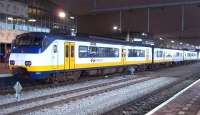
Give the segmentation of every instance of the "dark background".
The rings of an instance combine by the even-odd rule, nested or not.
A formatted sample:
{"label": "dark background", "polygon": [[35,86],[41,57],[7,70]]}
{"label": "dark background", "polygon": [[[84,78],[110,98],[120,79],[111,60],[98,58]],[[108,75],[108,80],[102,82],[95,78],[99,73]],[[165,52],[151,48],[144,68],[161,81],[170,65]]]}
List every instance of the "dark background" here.
{"label": "dark background", "polygon": [[[129,32],[127,31],[136,32],[148,32],[157,36],[165,38],[188,42],[198,45],[200,42],[200,0],[57,0],[53,2],[59,3],[61,8],[62,7],[66,9],[71,14],[77,17],[78,32],[82,33],[103,34],[113,33],[117,32],[111,28],[115,25],[120,26],[120,19],[121,21],[121,32]],[[148,29],[148,7],[149,9],[149,32]],[[182,16],[184,17],[184,23],[182,28]],[[184,5],[184,15],[182,15],[182,9]],[[120,17],[120,11],[121,13],[121,20]],[[151,7],[153,6],[159,6],[157,7]],[[143,8],[136,8],[141,7]]]}

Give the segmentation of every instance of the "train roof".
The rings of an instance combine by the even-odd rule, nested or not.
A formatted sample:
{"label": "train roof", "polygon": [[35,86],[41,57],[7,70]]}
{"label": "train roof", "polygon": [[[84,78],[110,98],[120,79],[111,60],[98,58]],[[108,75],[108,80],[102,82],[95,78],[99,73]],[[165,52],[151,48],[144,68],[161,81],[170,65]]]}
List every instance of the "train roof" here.
{"label": "train roof", "polygon": [[[52,41],[57,40],[55,39],[66,40],[78,41],[93,42],[105,43],[112,44],[117,44],[122,45],[137,46],[149,47],[153,47],[150,45],[149,45],[145,44],[147,45],[142,44],[132,43],[124,40],[120,40],[109,38],[96,36],[88,35],[80,36],[76,37],[68,35],[60,34],[45,33],[43,32],[28,32],[30,33],[25,33],[18,36],[22,36],[26,35],[35,36],[44,37],[46,36],[50,38],[51,38]],[[186,49],[174,49],[176,50],[188,50]],[[160,47],[152,46],[156,48],[162,48],[164,47]],[[163,48],[165,49],[172,49],[174,48]]]}
{"label": "train roof", "polygon": [[102,37],[89,35],[80,36],[76,37],[68,35],[56,34],[47,33],[39,32],[32,32],[28,33],[25,33],[18,36],[22,36],[28,35],[33,36],[37,36],[42,37],[46,36],[52,39],[53,40],[59,39],[62,40],[67,40],[78,41],[93,42],[107,43],[110,44],[108,43],[112,44],[127,45],[134,45],[138,46],[151,47],[150,45],[144,45],[135,43],[131,43],[127,41],[123,40],[119,40],[115,39]]}

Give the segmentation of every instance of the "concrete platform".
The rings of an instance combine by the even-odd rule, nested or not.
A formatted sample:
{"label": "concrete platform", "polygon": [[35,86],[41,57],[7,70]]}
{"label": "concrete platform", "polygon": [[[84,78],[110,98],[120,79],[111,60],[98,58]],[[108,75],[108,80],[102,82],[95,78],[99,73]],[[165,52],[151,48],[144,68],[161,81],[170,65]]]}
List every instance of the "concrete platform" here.
{"label": "concrete platform", "polygon": [[200,115],[200,80],[198,80],[186,88],[181,91],[165,102],[148,113],[145,115]]}

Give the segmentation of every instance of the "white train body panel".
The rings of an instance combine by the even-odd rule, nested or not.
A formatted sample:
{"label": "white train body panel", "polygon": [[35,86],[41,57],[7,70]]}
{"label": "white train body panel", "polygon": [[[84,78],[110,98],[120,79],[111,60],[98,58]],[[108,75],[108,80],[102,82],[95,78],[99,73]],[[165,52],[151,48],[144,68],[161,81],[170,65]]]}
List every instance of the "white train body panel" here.
{"label": "white train body panel", "polygon": [[184,60],[197,60],[198,59],[197,52],[191,51],[184,51]]}
{"label": "white train body panel", "polygon": [[[196,52],[192,51],[177,50],[171,49],[160,48],[156,48],[141,46],[131,46],[131,44],[115,43],[107,43],[103,41],[100,42],[96,41],[84,41],[76,39],[56,39],[55,37],[45,50],[37,53],[26,53],[21,50],[21,52],[17,53],[14,52],[10,54],[9,62],[14,61],[15,63],[9,66],[12,68],[23,67],[28,71],[30,76],[40,78],[36,76],[43,76],[58,72],[74,71],[98,68],[112,67],[117,66],[121,67],[122,66],[131,66],[145,64],[152,64],[152,62],[157,63],[178,62],[188,60],[195,60],[200,59],[200,54]],[[26,61],[30,61],[32,65],[28,66],[25,63]],[[106,54],[109,50],[112,54],[111,56]],[[67,49],[66,46],[70,48],[71,49]],[[80,47],[84,48],[86,49],[80,49]],[[72,51],[72,47],[75,49]],[[30,48],[29,50],[35,50]],[[94,52],[93,49],[97,49]],[[74,52],[72,58],[72,52]],[[105,52],[106,56],[103,56]]]}
{"label": "white train body panel", "polygon": [[[130,63],[135,64],[140,64],[151,63],[152,61],[152,48],[148,47],[136,46],[124,46],[124,49],[126,49],[126,53],[125,64],[132,64]],[[129,50],[140,50],[145,52],[144,55],[145,56],[137,57],[129,57]]]}
{"label": "white train body panel", "polygon": [[[96,43],[95,45],[91,45],[91,43],[89,42],[83,42],[77,41],[75,44],[75,61],[76,59],[75,63],[78,64],[87,64],[91,63],[91,60],[94,59],[95,61],[95,63],[104,63],[108,62],[119,63],[121,62],[121,47],[123,46],[119,45],[115,45],[100,43]],[[103,58],[99,57],[94,57],[80,58],[79,55],[79,46],[84,46],[93,47],[97,47],[112,48],[118,48],[119,50],[119,57],[101,57]]]}

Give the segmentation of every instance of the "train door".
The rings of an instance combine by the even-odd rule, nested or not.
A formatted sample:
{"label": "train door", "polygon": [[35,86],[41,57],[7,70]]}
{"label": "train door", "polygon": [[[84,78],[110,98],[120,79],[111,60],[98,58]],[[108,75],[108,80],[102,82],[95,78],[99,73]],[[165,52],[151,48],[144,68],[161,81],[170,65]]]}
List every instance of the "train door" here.
{"label": "train door", "polygon": [[146,48],[146,62],[149,62],[150,56],[149,52],[149,48]]}
{"label": "train door", "polygon": [[52,68],[54,69],[58,69],[58,44],[56,41],[53,45],[52,52]]}
{"label": "train door", "polygon": [[121,59],[121,63],[124,64],[125,64],[126,58],[126,50],[123,46],[122,50]]}
{"label": "train door", "polygon": [[75,67],[75,52],[74,54],[75,50],[75,43],[73,42],[65,42],[65,51],[64,49],[65,53],[64,64],[65,69],[74,69]]}

